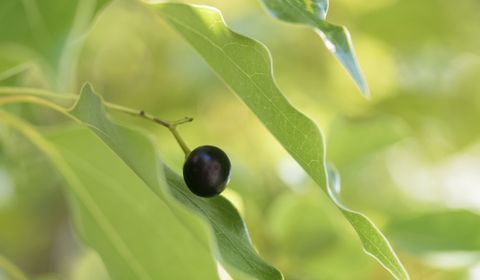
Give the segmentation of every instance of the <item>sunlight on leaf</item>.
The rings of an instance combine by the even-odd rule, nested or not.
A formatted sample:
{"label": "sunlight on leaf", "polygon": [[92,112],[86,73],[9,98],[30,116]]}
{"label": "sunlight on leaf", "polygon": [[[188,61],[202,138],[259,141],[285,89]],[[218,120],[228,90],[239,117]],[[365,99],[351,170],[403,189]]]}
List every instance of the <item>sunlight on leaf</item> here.
{"label": "sunlight on leaf", "polygon": [[357,61],[349,31],[345,27],[332,24],[326,21],[326,17],[328,9],[328,0],[263,0],[261,1],[269,12],[275,17],[283,21],[310,26],[319,34],[328,50],[336,57],[349,73],[364,96],[368,97],[370,95],[368,87]]}
{"label": "sunlight on leaf", "polygon": [[[327,171],[325,163],[325,150],[323,137],[317,125],[310,119],[293,107],[278,88],[273,78],[270,54],[266,47],[260,43],[230,30],[226,25],[219,11],[210,7],[163,3],[153,5],[159,16],[165,19],[205,60],[236,94],[240,97],[284,147],[314,180],[321,187],[328,193]],[[386,239],[374,225],[363,215],[346,208],[331,195],[332,199],[352,225],[357,232],[365,247],[366,252],[377,260],[398,279],[409,279],[408,275]],[[216,30],[223,28],[223,32],[211,32],[213,25]]]}

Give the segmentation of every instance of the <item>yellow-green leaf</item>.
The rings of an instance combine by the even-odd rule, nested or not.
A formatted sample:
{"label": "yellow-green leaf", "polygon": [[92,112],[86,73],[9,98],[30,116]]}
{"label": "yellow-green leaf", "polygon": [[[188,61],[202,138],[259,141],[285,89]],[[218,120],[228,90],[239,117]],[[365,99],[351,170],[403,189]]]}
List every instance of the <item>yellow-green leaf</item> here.
{"label": "yellow-green leaf", "polygon": [[[263,44],[234,32],[227,27],[219,11],[210,7],[168,3],[150,4],[163,19],[183,37],[204,59],[210,66],[256,115],[260,120],[292,156],[314,180],[321,187],[329,193],[326,162],[324,140],[320,130],[314,122],[292,106],[276,85],[273,75],[272,64],[269,51]],[[360,213],[350,210],[340,203],[332,193],[331,198],[357,232],[364,245],[365,251],[391,272],[396,279],[409,279],[408,275],[389,243],[373,223]]]}
{"label": "yellow-green leaf", "polygon": [[94,92],[91,86],[87,85],[82,88],[82,93],[71,113],[93,130],[146,184],[150,188],[167,204],[184,206],[203,219],[213,232],[213,236],[218,259],[232,276],[242,279],[283,279],[282,274],[260,258],[252,245],[245,225],[236,209],[232,206],[230,202],[221,196],[215,198],[207,199],[198,197],[191,193],[180,176],[162,164],[158,157],[152,141],[142,133],[116,125],[107,118],[101,97]]}

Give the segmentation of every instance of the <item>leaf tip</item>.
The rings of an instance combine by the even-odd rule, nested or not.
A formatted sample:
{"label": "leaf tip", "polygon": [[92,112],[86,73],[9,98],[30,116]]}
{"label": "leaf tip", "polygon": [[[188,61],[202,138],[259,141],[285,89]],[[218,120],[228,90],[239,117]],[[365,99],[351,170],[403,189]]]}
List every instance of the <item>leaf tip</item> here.
{"label": "leaf tip", "polygon": [[85,82],[81,87],[81,91],[79,92],[83,93],[86,92],[90,92],[94,93],[95,92],[93,86],[90,82]]}
{"label": "leaf tip", "polygon": [[362,82],[364,83],[358,84],[358,86],[359,88],[363,97],[365,97],[369,102],[371,99],[371,93],[367,84],[365,83],[367,82]]}
{"label": "leaf tip", "polygon": [[93,85],[89,82],[85,82],[82,86],[80,91],[80,95],[73,106],[69,110],[73,115],[77,115],[83,109],[88,111],[92,111],[92,105],[101,108],[98,110],[103,110],[103,97],[97,93],[94,89]]}
{"label": "leaf tip", "polygon": [[80,93],[81,96],[88,95],[90,95],[95,97],[102,101],[103,103],[103,97],[95,91],[94,86],[89,82],[85,82],[82,86],[80,91],[81,95]]}

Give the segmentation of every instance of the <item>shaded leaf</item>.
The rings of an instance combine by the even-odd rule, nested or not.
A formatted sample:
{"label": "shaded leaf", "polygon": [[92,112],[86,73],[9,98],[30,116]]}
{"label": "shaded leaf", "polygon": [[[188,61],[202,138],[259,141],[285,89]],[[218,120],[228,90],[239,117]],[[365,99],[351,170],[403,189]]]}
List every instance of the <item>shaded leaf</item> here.
{"label": "shaded leaf", "polygon": [[[315,181],[320,186],[327,192],[327,179],[323,136],[315,123],[293,107],[277,87],[273,78],[270,54],[265,46],[251,39],[231,31],[226,25],[220,13],[216,10],[208,7],[177,4],[162,3],[153,5],[156,9],[159,16],[165,19],[206,61],[215,71],[233,90],[257,116],[283,146]],[[372,255],[398,279],[408,279],[408,275],[385,238],[375,226],[364,215],[348,210],[331,195],[333,200],[358,233],[368,254]]]}
{"label": "shaded leaf", "polygon": [[361,91],[364,96],[369,96],[369,91],[368,86],[364,78],[357,61],[349,31],[343,26],[335,25],[326,21],[326,17],[328,9],[328,0],[262,0],[262,2],[270,13],[275,17],[281,20],[288,22],[306,25],[312,27],[319,34],[328,50],[336,57],[349,73]]}
{"label": "shaded leaf", "polygon": [[1,0],[0,5],[0,26],[9,28],[0,28],[0,48],[10,47],[15,49],[15,53],[22,57],[30,57],[47,63],[47,70],[53,70],[54,74],[59,76],[59,83],[66,83],[61,79],[67,79],[76,56],[75,52],[78,51],[79,41],[74,41],[86,31],[95,15],[110,0],[70,0],[66,1],[46,0],[39,1]]}
{"label": "shaded leaf", "polygon": [[[245,225],[237,211],[227,199],[220,197],[207,199],[198,197],[188,191],[181,177],[162,164],[158,158],[152,141],[142,133],[113,124],[106,116],[101,97],[95,94],[91,86],[83,86],[82,95],[70,113],[59,106],[44,99],[32,96],[20,96],[0,98],[0,104],[6,104],[14,102],[30,102],[56,110],[91,128],[136,174],[153,191],[161,198],[164,203],[168,204],[179,220],[201,238],[200,230],[208,224],[213,233],[214,240],[213,244],[219,260],[232,276],[238,279],[283,279],[283,275],[260,258],[253,247]],[[207,223],[201,222],[197,216],[203,217]],[[186,211],[184,206],[196,213],[196,216],[190,211]],[[89,147],[95,147],[95,143],[91,143]],[[172,194],[177,200],[173,199]]]}
{"label": "shaded leaf", "polygon": [[96,250],[102,258],[112,279],[217,279],[217,274],[203,229],[193,222],[188,224],[176,217],[180,213],[167,204],[158,199],[132,171],[99,139],[87,129],[72,129],[50,134],[47,140],[26,123],[0,110],[0,121],[11,125],[20,131],[36,145],[51,161],[64,177],[68,184],[77,230],[85,242]]}
{"label": "shaded leaf", "polygon": [[[71,112],[90,127],[109,145],[150,188],[167,202],[171,200],[170,193],[178,201],[208,222],[213,231],[219,258],[230,273],[242,279],[246,277],[252,277],[256,279],[283,279],[281,273],[260,258],[251,244],[246,227],[237,211],[230,202],[221,196],[208,199],[197,197],[189,191],[181,177],[159,161],[156,155],[156,150],[150,139],[137,132],[114,124],[107,119],[100,95],[96,95],[91,87],[88,85],[83,87],[81,96],[74,108]],[[169,185],[162,183],[163,172]],[[169,189],[163,189],[162,185],[166,185]]]}

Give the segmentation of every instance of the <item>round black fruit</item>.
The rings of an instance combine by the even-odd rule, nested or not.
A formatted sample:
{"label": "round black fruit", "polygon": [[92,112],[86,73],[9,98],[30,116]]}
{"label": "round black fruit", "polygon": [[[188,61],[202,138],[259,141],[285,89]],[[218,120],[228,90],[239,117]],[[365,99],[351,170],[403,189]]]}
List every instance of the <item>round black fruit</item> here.
{"label": "round black fruit", "polygon": [[189,154],[183,166],[183,174],[185,182],[190,190],[195,194],[202,197],[212,197],[221,193],[229,182],[231,166],[228,156],[220,149],[218,147],[205,145],[198,147]]}

